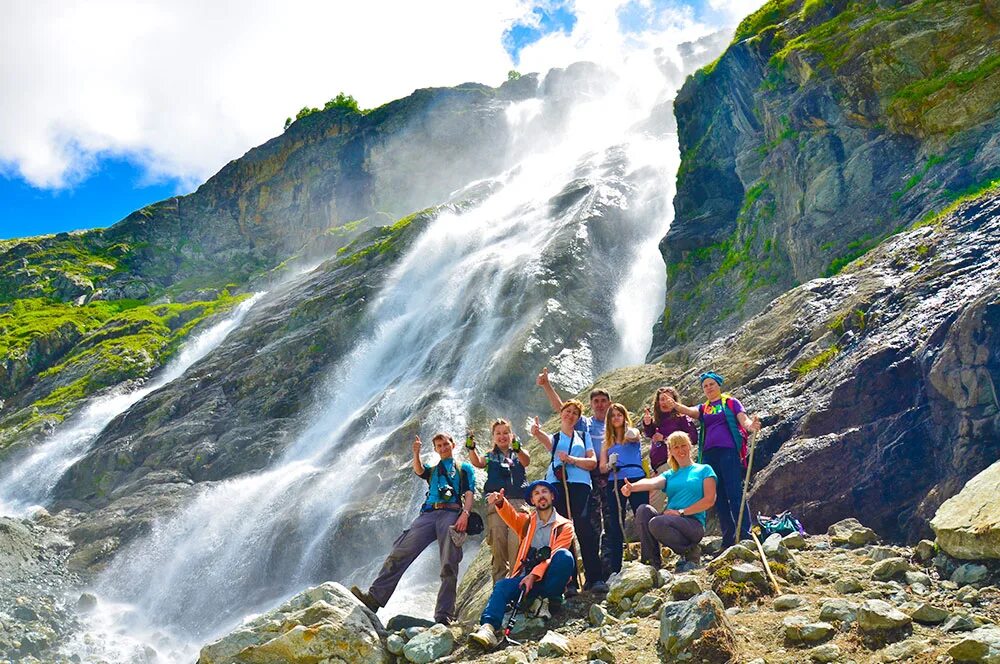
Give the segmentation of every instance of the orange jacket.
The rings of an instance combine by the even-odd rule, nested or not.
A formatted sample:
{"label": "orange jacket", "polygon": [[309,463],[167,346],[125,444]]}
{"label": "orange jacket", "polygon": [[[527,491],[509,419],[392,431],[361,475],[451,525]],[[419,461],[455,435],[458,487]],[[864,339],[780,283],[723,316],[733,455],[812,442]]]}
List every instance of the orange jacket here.
{"label": "orange jacket", "polygon": [[[519,536],[520,540],[516,563],[508,577],[515,577],[520,570],[523,561],[527,556],[538,522],[537,513],[533,511],[529,514],[514,509],[508,500],[504,500],[503,505],[496,510],[505,523]],[[560,548],[571,550],[574,534],[573,522],[555,512],[555,521],[552,528],[549,545],[553,553]],[[541,579],[544,575],[550,563],[550,559],[546,559],[538,564],[531,570],[531,574]]]}

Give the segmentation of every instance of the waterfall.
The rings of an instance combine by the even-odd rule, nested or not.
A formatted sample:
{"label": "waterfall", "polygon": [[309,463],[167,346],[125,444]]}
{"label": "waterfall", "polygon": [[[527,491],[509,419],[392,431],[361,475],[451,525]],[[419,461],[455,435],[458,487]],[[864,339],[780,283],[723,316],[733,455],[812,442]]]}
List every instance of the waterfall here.
{"label": "waterfall", "polygon": [[[329,579],[330,569],[348,570],[337,580],[369,581],[388,551],[384,547],[350,559],[350,541],[335,538],[336,528],[375,482],[371,468],[384,457],[406,458],[397,432],[414,425],[428,444],[433,431],[464,432],[473,405],[489,409],[482,396],[509,357],[551,347],[553,365],[565,384],[582,387],[616,364],[642,361],[662,299],[664,266],[656,245],[669,224],[673,182],[679,161],[675,134],[649,130],[651,112],[668,112],[672,91],[662,72],[636,63],[634,71],[604,80],[571,103],[545,95],[513,104],[508,109],[517,163],[496,177],[489,195],[475,206],[443,210],[400,259],[367,310],[365,330],[318,391],[306,427],[267,469],[206,486],[177,514],[156,523],[149,534],[120,552],[94,586],[101,602],[87,634],[79,635],[71,649],[82,656],[110,661],[141,661],[147,644],[171,661],[192,661],[198,646],[309,585]],[[366,515],[393,506],[373,520],[385,545],[413,518],[423,497],[422,483],[399,467],[396,475],[409,478],[393,488],[395,504],[383,495],[372,501]],[[436,552],[432,546],[403,579],[389,610],[405,601],[408,612],[429,611],[427,588],[436,586]],[[547,340],[540,331],[549,319],[587,322],[588,329],[606,330],[607,348],[584,335]],[[584,299],[594,310],[573,310],[574,293],[566,292],[561,270],[601,274]],[[604,254],[578,257],[565,253],[581,246],[600,246]],[[534,381],[521,375],[530,390]]]}
{"label": "waterfall", "polygon": [[139,389],[116,388],[92,400],[44,441],[19,458],[12,459],[0,473],[0,516],[19,516],[29,512],[35,506],[44,505],[60,477],[79,459],[86,453],[100,432],[116,417],[147,395],[181,376],[191,366],[218,346],[228,334],[239,326],[248,312],[264,293],[257,293],[241,302],[226,318],[197,334],[183,344],[174,358],[157,374]]}

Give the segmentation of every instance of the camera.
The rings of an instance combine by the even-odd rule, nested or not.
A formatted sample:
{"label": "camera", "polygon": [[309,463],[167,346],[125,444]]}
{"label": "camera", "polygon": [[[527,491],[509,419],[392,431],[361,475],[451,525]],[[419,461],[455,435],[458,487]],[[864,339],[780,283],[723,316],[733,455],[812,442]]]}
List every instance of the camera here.
{"label": "camera", "polygon": [[451,502],[455,496],[455,492],[453,487],[449,485],[439,486],[438,493],[439,496],[442,500],[442,502]]}
{"label": "camera", "polygon": [[531,547],[528,551],[526,556],[523,560],[523,565],[522,569],[526,571],[534,567],[540,563],[548,559],[551,555],[551,548],[548,546],[539,548]]}

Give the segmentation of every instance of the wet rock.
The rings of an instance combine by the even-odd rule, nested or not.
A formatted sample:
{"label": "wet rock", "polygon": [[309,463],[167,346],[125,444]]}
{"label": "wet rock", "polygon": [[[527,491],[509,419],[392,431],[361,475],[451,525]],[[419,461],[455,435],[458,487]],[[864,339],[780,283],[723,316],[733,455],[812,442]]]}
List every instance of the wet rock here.
{"label": "wet rock", "polygon": [[570,651],[568,638],[554,631],[548,631],[541,640],[538,647],[538,654],[542,657],[563,657],[569,654]]}
{"label": "wet rock", "polygon": [[668,602],[662,608],[660,614],[660,624],[659,641],[667,658],[675,658],[690,651],[706,632],[717,629],[726,636],[712,641],[717,644],[732,643],[733,634],[721,600],[710,590],[685,601]]}
{"label": "wet rock", "polygon": [[827,533],[830,537],[832,543],[836,545],[841,545],[851,547],[860,547],[878,540],[877,534],[872,530],[864,526],[856,519],[852,518],[848,518],[837,522],[830,526]]}
{"label": "wet rock", "polygon": [[978,628],[964,637],[961,641],[950,648],[947,652],[957,664],[976,663],[985,663],[992,664],[1000,660],[1000,627],[992,626]]}
{"label": "wet rock", "polygon": [[447,626],[436,624],[422,632],[408,641],[403,650],[403,654],[407,661],[417,664],[427,664],[450,653],[454,647],[454,636]]}
{"label": "wet rock", "polygon": [[874,565],[871,574],[872,578],[884,581],[897,577],[901,577],[905,572],[909,570],[909,564],[903,557],[893,557],[882,560]]}
{"label": "wet rock", "polygon": [[951,556],[965,560],[1000,559],[1000,461],[997,461],[969,480],[961,491],[944,502],[938,509],[931,523],[936,535],[938,545]]}
{"label": "wet rock", "polygon": [[78,599],[76,605],[77,611],[81,613],[88,613],[94,610],[97,605],[97,599],[95,595],[91,593],[82,593]]}
{"label": "wet rock", "polygon": [[967,563],[958,567],[951,576],[951,581],[960,586],[975,585],[983,583],[989,575],[989,570],[985,565]]}
{"label": "wet rock", "polygon": [[837,621],[845,623],[851,623],[856,622],[859,605],[844,599],[836,598],[822,601],[820,616],[821,620],[830,621]]}
{"label": "wet rock", "polygon": [[621,571],[610,579],[607,601],[614,605],[620,605],[622,600],[645,592],[654,588],[658,580],[657,570],[651,566],[632,562],[624,565]]}

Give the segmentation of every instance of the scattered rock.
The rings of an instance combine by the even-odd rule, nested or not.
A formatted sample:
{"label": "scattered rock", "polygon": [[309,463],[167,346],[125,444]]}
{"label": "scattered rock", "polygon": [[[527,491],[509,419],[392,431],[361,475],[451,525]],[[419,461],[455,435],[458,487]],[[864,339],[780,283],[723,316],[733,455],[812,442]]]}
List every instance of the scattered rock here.
{"label": "scattered rock", "polygon": [[858,622],[859,628],[865,631],[871,631],[891,629],[895,629],[909,625],[913,619],[887,602],[876,599],[871,599],[863,602],[858,612]]}
{"label": "scattered rock", "polygon": [[915,557],[921,562],[929,562],[936,554],[936,547],[933,541],[924,539],[917,544],[914,550]]}
{"label": "scattered rock", "polygon": [[972,631],[984,625],[983,621],[976,617],[964,612],[956,612],[949,617],[944,623],[940,629],[946,633]]}
{"label": "scattered rock", "polygon": [[779,611],[785,611],[804,606],[808,603],[806,599],[800,595],[786,594],[778,597],[774,600],[773,605],[774,610]]}
{"label": "scattered rock", "polygon": [[797,549],[797,550],[806,548],[806,540],[800,533],[797,532],[784,536],[781,541],[788,549]]}
{"label": "scattered rock", "polygon": [[391,617],[386,625],[386,630],[390,632],[395,632],[413,627],[430,628],[435,624],[434,621],[402,614]]}
{"label": "scattered rock", "polygon": [[808,651],[811,659],[816,662],[825,663],[836,662],[841,658],[842,654],[840,647],[832,643],[827,643],[813,648]]}
{"label": "scattered rock", "polygon": [[595,627],[599,627],[604,624],[605,621],[608,617],[608,612],[601,604],[592,604],[588,613],[588,622]]}
{"label": "scattered rock", "polygon": [[918,571],[907,571],[904,575],[904,579],[908,585],[920,585],[926,588],[930,587],[932,582],[930,578],[926,573]]}
{"label": "scattered rock", "polygon": [[964,560],[1000,559],[1000,461],[997,461],[968,481],[960,492],[943,503],[938,509],[930,525],[934,529],[938,545],[951,556]]}
{"label": "scattered rock", "polygon": [[849,594],[858,593],[865,589],[860,581],[852,577],[839,578],[834,584],[834,587],[837,592],[844,594]]}
{"label": "scattered rock", "polygon": [[852,518],[848,518],[835,523],[828,528],[828,534],[833,544],[847,546],[852,548],[860,547],[878,540],[877,534],[872,530],[864,526],[856,519]]}
{"label": "scattered rock", "polygon": [[989,571],[986,566],[978,564],[967,563],[960,566],[955,570],[951,576],[951,581],[955,583],[959,586],[976,585],[980,584],[987,578]]}
{"label": "scattered rock", "polygon": [[530,660],[524,652],[518,651],[509,651],[504,664],[528,664]]}
{"label": "scattered rock", "polygon": [[690,651],[705,635],[711,632],[719,636],[704,645],[713,646],[731,656],[734,639],[721,599],[711,591],[706,591],[686,601],[667,602],[661,610],[659,640],[668,659]]}
{"label": "scattered rock", "polygon": [[836,598],[823,601],[820,612],[820,619],[826,621],[836,621],[844,623],[852,623],[856,621],[859,608],[858,604],[842,599]]}
{"label": "scattered rock", "polygon": [[762,545],[765,555],[768,559],[786,563],[790,558],[790,554],[788,548],[783,542],[781,535],[774,533],[765,540]]}
{"label": "scattered rock", "polygon": [[709,564],[709,569],[714,570],[727,565],[736,564],[740,562],[754,562],[758,560],[758,554],[749,548],[741,544],[737,544],[730,547]]}
{"label": "scattered rock", "polygon": [[974,586],[968,585],[969,586],[964,586],[957,591],[956,595],[956,599],[960,602],[968,604],[974,604],[979,600],[980,592]]}
{"label": "scattered rock", "polygon": [[945,621],[949,617],[949,612],[943,609],[934,606],[926,602],[915,603],[914,609],[906,611],[912,619],[921,624],[939,624]]}
{"label": "scattered rock", "polygon": [[548,631],[541,640],[538,647],[538,655],[541,657],[562,657],[568,655],[570,651],[568,638],[554,631]]}
{"label": "scattered rock", "polygon": [[900,576],[910,569],[909,564],[903,557],[892,557],[881,560],[873,568],[871,574],[872,578],[884,581]]}
{"label": "scattered rock", "polygon": [[612,605],[620,605],[622,600],[645,592],[654,588],[658,580],[657,570],[650,566],[639,563],[631,562],[625,564],[619,573],[611,577],[607,599]]}
{"label": "scattered rock", "polygon": [[788,616],[783,620],[784,636],[790,642],[795,643],[816,644],[831,638],[836,632],[834,626],[826,622],[809,623],[803,616]]}
{"label": "scattered rock", "polygon": [[884,546],[874,546],[868,553],[869,557],[874,561],[878,562],[892,558],[899,557],[899,553],[893,548]]}
{"label": "scattered rock", "polygon": [[647,593],[640,598],[632,612],[638,616],[643,617],[651,615],[663,604],[663,599],[653,594]]}
{"label": "scattered rock", "polygon": [[689,575],[682,575],[675,578],[674,582],[670,589],[671,596],[675,599],[680,600],[688,599],[702,592],[701,584],[696,577]]}
{"label": "scattered rock", "polygon": [[745,563],[736,565],[731,568],[731,578],[734,582],[741,583],[750,583],[761,588],[768,588],[768,581],[764,571],[761,567],[755,564]]}
{"label": "scattered rock", "polygon": [[657,587],[661,587],[669,585],[673,579],[673,575],[667,570],[663,569],[659,569],[657,572],[658,576],[658,580]]}
{"label": "scattered rock", "polygon": [[978,628],[964,637],[960,642],[949,649],[948,653],[956,663],[964,664],[970,662],[991,664],[1000,661],[1000,627],[992,626]]}
{"label": "scattered rock", "polygon": [[598,641],[591,645],[588,651],[588,660],[595,661],[605,662],[609,664],[614,664],[616,660],[614,654],[606,643]]}
{"label": "scattered rock", "polygon": [[913,639],[909,639],[901,642],[891,644],[884,649],[881,655],[881,660],[888,663],[906,661],[908,661],[924,652],[930,648],[930,644],[927,640]]}
{"label": "scattered rock", "polygon": [[398,656],[403,654],[403,650],[406,644],[406,642],[400,634],[393,633],[386,639],[386,649],[392,654]]}
{"label": "scattered rock", "polygon": [[454,647],[454,635],[445,625],[435,624],[408,641],[403,651],[404,658],[415,664],[426,664],[451,653]]}

